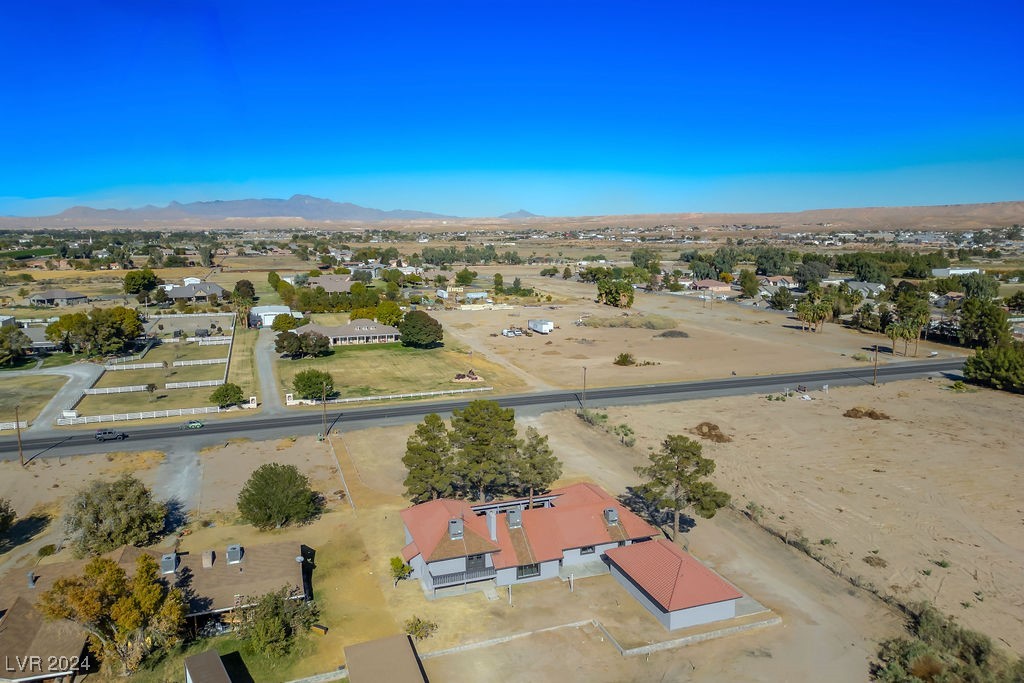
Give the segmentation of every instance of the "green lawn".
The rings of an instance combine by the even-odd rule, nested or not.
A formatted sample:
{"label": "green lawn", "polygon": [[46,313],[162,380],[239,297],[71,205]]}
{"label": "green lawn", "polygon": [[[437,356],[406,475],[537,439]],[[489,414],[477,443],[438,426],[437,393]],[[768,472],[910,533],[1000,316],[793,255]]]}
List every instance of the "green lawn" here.
{"label": "green lawn", "polygon": [[138,370],[106,371],[95,386],[99,388],[121,386],[155,384],[161,389],[169,382],[182,382],[220,379],[224,377],[225,364],[220,364],[142,369]]}
{"label": "green lawn", "polygon": [[[290,391],[293,378],[300,371],[311,368],[324,370],[332,374],[341,397],[356,397],[470,388],[488,386],[499,392],[521,389],[524,385],[520,380],[499,366],[481,358],[451,348],[419,349],[404,347],[398,344],[335,347],[332,355],[320,358],[297,360],[283,359],[278,362],[278,372],[283,390]],[[480,382],[466,383],[452,381],[456,373],[465,373],[471,368],[484,379]]]}
{"label": "green lawn", "polygon": [[55,352],[45,356],[42,366],[43,368],[58,367],[66,366],[79,360],[81,357],[73,355],[69,353]]}
{"label": "green lawn", "polygon": [[75,408],[80,415],[115,414],[211,406],[215,404],[208,398],[217,387],[201,387],[192,389],[157,389],[152,395],[145,391],[128,393],[86,396]]}
{"label": "green lawn", "polygon": [[20,404],[20,419],[24,421],[31,421],[37,416],[49,401],[65,383],[68,379],[62,376],[42,375],[36,375],[16,377],[4,377],[0,374],[0,421],[15,421],[15,406]]}

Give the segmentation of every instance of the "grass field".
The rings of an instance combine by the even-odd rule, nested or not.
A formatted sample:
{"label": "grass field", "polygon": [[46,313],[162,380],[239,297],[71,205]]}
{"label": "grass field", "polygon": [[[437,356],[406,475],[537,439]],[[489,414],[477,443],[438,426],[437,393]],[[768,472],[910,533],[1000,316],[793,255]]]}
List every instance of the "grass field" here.
{"label": "grass field", "polygon": [[217,387],[202,387],[193,389],[159,389],[151,395],[147,392],[140,392],[87,396],[75,407],[80,415],[92,415],[115,414],[186,408],[202,407],[214,405],[209,396]]}
{"label": "grass field", "polygon": [[0,421],[15,421],[15,405],[21,405],[20,416],[21,420],[31,421],[38,415],[48,402],[67,381],[66,377],[47,375],[5,377],[0,373]]}
{"label": "grass field", "polygon": [[[331,373],[341,397],[358,397],[402,393],[407,393],[491,386],[497,393],[521,389],[526,385],[503,368],[482,358],[455,348],[417,349],[403,347],[398,344],[335,347],[332,355],[326,357],[293,361],[287,359],[279,361],[278,372],[282,387],[290,391],[292,380],[298,372],[311,368],[324,370]],[[464,373],[472,368],[484,381],[465,383],[452,381],[456,373]]]}
{"label": "grass field", "polygon": [[[248,330],[238,326],[234,336],[234,341],[228,378],[228,382],[238,385],[242,390],[243,397],[247,399],[251,396],[259,396],[259,383],[257,379],[257,366],[255,360],[254,349],[258,334],[258,330]],[[225,347],[203,347],[207,348],[227,348]]]}

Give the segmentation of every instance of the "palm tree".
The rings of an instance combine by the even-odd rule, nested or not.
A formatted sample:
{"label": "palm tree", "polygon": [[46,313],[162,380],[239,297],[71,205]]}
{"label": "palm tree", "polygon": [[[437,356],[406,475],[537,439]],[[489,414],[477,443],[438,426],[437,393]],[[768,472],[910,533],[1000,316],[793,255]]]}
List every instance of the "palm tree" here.
{"label": "palm tree", "polygon": [[885,333],[892,343],[891,349],[892,355],[895,355],[895,345],[896,339],[901,337],[900,323],[896,322],[891,322],[885,329]]}

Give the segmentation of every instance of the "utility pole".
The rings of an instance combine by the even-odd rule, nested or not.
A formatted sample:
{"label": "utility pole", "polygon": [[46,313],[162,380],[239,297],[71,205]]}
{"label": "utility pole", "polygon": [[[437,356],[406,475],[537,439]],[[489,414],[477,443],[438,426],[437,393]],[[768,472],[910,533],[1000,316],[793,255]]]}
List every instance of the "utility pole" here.
{"label": "utility pole", "polygon": [[877,379],[878,357],[878,347],[877,342],[874,346],[874,359],[873,382],[872,382],[873,386],[877,386]]}
{"label": "utility pole", "polygon": [[326,405],[326,381],[322,383],[322,408],[323,412],[322,423],[323,425],[321,435],[325,440],[327,436]]}
{"label": "utility pole", "polygon": [[16,429],[20,464],[24,468],[25,463],[22,445],[20,426],[20,412],[19,414],[20,404],[15,406],[16,420]]}
{"label": "utility pole", "polygon": [[586,366],[582,366],[583,374],[583,381],[582,396],[581,403],[582,409],[585,413],[586,408],[585,404],[586,400],[586,378],[587,370]]}

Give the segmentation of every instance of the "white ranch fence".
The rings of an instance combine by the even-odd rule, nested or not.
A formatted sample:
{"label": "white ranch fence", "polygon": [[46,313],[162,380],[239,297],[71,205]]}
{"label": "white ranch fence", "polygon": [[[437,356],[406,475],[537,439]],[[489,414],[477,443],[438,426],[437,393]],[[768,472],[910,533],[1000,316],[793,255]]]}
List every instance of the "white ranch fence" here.
{"label": "white ranch fence", "polygon": [[215,413],[221,412],[220,408],[216,406],[208,407],[186,408],[152,411],[133,413],[57,418],[56,423],[63,426],[69,425],[88,424],[125,421],[200,414]]}

